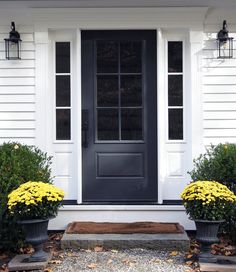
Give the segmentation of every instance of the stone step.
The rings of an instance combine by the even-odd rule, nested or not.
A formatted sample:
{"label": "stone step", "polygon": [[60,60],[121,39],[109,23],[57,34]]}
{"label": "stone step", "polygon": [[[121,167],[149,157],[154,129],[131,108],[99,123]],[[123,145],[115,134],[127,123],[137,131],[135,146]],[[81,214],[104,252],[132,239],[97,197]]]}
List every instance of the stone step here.
{"label": "stone step", "polygon": [[93,248],[96,246],[102,246],[107,249],[114,249],[143,248],[163,250],[169,250],[188,251],[190,244],[190,240],[185,231],[184,233],[158,234],[138,234],[140,233],[132,234],[70,234],[64,233],[64,234],[61,240],[61,245],[62,249],[77,248],[82,248],[84,249]]}
{"label": "stone step", "polygon": [[[226,263],[203,263],[201,262],[199,263],[200,267],[200,271],[203,272],[235,272],[236,270],[236,256],[214,256],[217,257],[218,261],[223,261]],[[233,264],[227,264],[227,261],[231,262]]]}

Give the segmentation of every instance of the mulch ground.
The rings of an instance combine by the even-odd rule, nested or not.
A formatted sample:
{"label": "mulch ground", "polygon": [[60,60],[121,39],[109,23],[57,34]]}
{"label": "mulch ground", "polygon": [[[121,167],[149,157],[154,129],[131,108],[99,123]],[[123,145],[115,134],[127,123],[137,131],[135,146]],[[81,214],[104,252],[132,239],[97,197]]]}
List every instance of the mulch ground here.
{"label": "mulch ground", "polygon": [[[78,271],[106,271],[98,269],[98,262],[93,262],[92,257],[96,256],[96,260],[106,260],[105,266],[116,264],[120,257],[120,263],[128,269],[120,270],[121,271],[146,271],[144,270],[131,269],[140,263],[137,261],[136,265],[132,256],[136,254],[140,254],[141,251],[143,255],[148,254],[150,257],[149,263],[154,267],[157,265],[163,266],[162,262],[167,263],[170,267],[168,271],[172,271],[173,266],[173,271],[196,272],[200,271],[196,257],[199,252],[200,247],[194,238],[194,234],[190,234],[191,244],[189,252],[185,253],[174,251],[161,253],[160,258],[156,257],[154,259],[154,255],[150,250],[149,254],[147,250],[132,251],[129,251],[119,252],[115,249],[109,251],[102,247],[98,246],[91,249],[84,250],[80,249],[76,250],[61,250],[60,246],[60,242],[63,232],[54,232],[49,234],[49,240],[45,245],[45,250],[52,253],[53,257],[48,266],[43,272],[54,272],[63,271],[63,266],[68,266],[68,260],[70,263],[74,256],[75,257],[83,256],[85,263],[83,263],[84,269]],[[236,255],[236,245],[233,245],[231,241],[225,237],[221,237],[219,244],[212,245],[212,254],[225,256]],[[8,272],[7,264],[15,254],[11,252],[0,252],[0,272]],[[33,252],[32,247],[26,247],[20,249],[18,253],[28,254]],[[180,261],[184,264],[179,268]],[[158,270],[152,270],[155,271],[166,271],[165,270]],[[81,258],[74,258],[78,261]],[[72,271],[71,269],[66,271]],[[60,270],[61,266],[62,270]]]}

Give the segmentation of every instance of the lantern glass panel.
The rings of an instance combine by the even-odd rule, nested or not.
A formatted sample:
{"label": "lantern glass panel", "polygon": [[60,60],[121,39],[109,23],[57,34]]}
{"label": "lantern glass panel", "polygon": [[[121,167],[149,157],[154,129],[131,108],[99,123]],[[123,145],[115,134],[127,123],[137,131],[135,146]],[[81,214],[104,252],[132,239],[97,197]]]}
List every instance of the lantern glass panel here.
{"label": "lantern glass panel", "polygon": [[224,59],[225,58],[232,58],[233,56],[233,38],[227,38],[226,42],[221,42],[223,41],[218,40],[218,58]]}
{"label": "lantern glass panel", "polygon": [[20,53],[21,51],[21,40],[16,41],[12,41],[9,39],[5,39],[5,47],[6,55],[6,59],[13,59],[11,60],[17,59],[21,59]]}

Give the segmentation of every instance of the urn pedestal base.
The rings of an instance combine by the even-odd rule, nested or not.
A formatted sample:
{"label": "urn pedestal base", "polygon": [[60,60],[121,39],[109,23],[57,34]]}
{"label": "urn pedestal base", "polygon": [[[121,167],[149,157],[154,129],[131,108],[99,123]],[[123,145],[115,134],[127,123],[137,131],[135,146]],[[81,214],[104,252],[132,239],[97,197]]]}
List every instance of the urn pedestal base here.
{"label": "urn pedestal base", "polygon": [[224,222],[224,220],[215,221],[203,220],[195,220],[196,229],[197,231],[196,235],[196,239],[200,244],[201,242],[201,252],[198,256],[199,260],[199,262],[206,263],[217,263],[217,256],[211,254],[211,245],[219,242],[219,240],[217,236],[220,224]]}
{"label": "urn pedestal base", "polygon": [[47,254],[47,258],[46,261],[40,262],[23,262],[24,259],[27,259],[31,257],[29,254],[25,254],[17,255],[8,263],[8,270],[11,271],[24,271],[31,270],[29,271],[38,270],[44,270],[48,263],[51,259],[52,258],[52,254],[50,253],[45,253]]}
{"label": "urn pedestal base", "polygon": [[21,226],[25,234],[25,241],[30,244],[34,247],[34,253],[30,256],[26,258],[22,259],[22,262],[28,263],[33,262],[43,262],[47,261],[48,257],[48,255],[43,249],[43,243],[47,241],[48,240],[48,236],[47,232],[49,219],[36,219],[32,220],[23,220],[18,222]]}

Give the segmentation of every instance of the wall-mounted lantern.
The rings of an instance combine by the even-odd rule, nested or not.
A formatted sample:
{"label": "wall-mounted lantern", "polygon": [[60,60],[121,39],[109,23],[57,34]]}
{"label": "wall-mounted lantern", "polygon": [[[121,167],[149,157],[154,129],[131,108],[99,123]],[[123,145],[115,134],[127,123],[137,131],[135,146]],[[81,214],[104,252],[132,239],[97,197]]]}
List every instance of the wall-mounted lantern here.
{"label": "wall-mounted lantern", "polygon": [[5,47],[6,59],[10,60],[21,59],[21,55],[20,57],[21,51],[21,42],[20,35],[15,29],[15,23],[13,22],[11,22],[11,30],[9,34],[9,38],[4,39],[5,41]]}
{"label": "wall-mounted lantern", "polygon": [[225,19],[223,22],[223,28],[218,32],[217,37],[218,59],[219,58],[223,59],[226,58],[232,58],[233,56],[233,37],[229,37],[228,33],[229,33],[227,29],[227,23]]}

